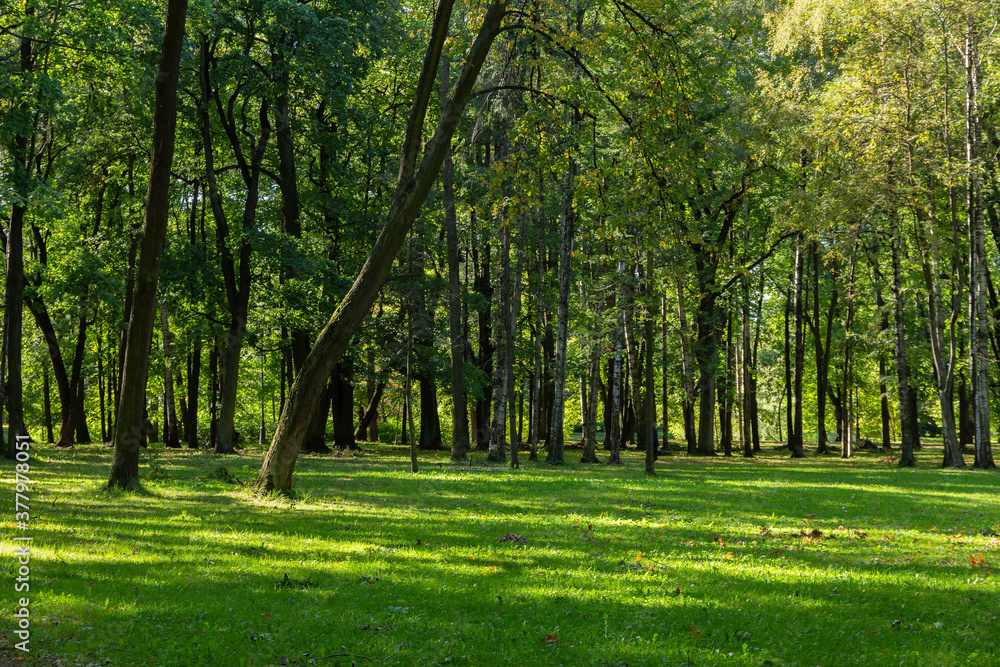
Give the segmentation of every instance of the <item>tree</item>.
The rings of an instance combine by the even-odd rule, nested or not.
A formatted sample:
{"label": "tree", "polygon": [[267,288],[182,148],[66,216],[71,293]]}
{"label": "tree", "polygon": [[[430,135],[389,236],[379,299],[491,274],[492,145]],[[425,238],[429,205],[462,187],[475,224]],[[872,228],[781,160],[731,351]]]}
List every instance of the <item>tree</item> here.
{"label": "tree", "polygon": [[168,221],[171,168],[174,152],[178,85],[187,5],[187,0],[169,0],[159,67],[155,88],[153,138],[149,182],[147,190],[142,242],[137,275],[136,304],[129,323],[121,388],[121,399],[113,437],[115,450],[108,484],[109,488],[136,489],[139,485],[138,461],[140,438],[143,428],[143,415],[151,338],[157,308],[156,291]]}
{"label": "tree", "polygon": [[390,205],[388,218],[370,255],[351,288],[315,342],[292,387],[255,484],[257,491],[288,490],[308,418],[315,408],[318,390],[323,386],[382,287],[389,268],[430,190],[443,162],[455,130],[491,46],[500,29],[506,8],[506,0],[496,0],[489,5],[478,33],[445,106],[435,132],[426,145],[419,168],[417,162],[424,119],[434,86],[443,44],[447,35],[454,0],[440,0],[406,129],[396,186]]}

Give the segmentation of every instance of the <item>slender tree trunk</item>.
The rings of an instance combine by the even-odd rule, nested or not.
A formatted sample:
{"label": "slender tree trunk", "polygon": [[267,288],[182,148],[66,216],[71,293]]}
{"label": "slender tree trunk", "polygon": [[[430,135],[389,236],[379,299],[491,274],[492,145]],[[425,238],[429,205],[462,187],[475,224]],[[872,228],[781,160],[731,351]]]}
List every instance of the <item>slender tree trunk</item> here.
{"label": "slender tree trunk", "polygon": [[529,422],[531,426],[530,431],[530,448],[529,461],[533,462],[538,460],[537,451],[538,453],[540,408],[543,379],[542,370],[542,348],[541,343],[543,319],[542,314],[541,294],[543,282],[543,271],[541,253],[539,253],[538,262],[538,281],[535,304],[536,316],[534,342],[534,367],[532,379],[532,395]]}
{"label": "slender tree trunk", "polygon": [[139,486],[138,458],[141,433],[143,429],[143,414],[151,337],[154,323],[157,285],[168,223],[170,172],[173,155],[176,120],[177,91],[187,0],[169,0],[158,75],[154,84],[155,92],[151,165],[146,199],[143,235],[139,259],[136,302],[128,328],[119,409],[113,437],[115,448],[108,484],[112,488],[135,489]]}
{"label": "slender tree trunk", "polygon": [[743,283],[742,314],[741,339],[740,353],[742,364],[740,364],[741,374],[741,403],[742,417],[740,421],[741,427],[742,454],[746,459],[754,456],[754,422],[756,418],[752,403],[754,364],[751,353],[750,334],[750,302],[749,281],[744,278]]}
{"label": "slender tree trunk", "polygon": [[[50,383],[47,368],[43,369],[43,384],[44,406],[44,416],[47,438],[46,442],[50,444],[54,442],[54,436],[53,432],[51,408],[50,389]],[[103,409],[102,416],[103,418]]]}
{"label": "slender tree trunk", "polygon": [[792,451],[794,438],[792,374],[791,335],[790,323],[793,304],[791,285],[786,291],[784,319],[784,393],[786,412],[786,444],[788,449]]}
{"label": "slender tree trunk", "polygon": [[685,303],[685,296],[681,282],[678,278],[676,285],[678,304],[678,313],[680,332],[679,339],[682,363],[682,373],[683,385],[682,414],[688,455],[695,455],[697,448],[697,436],[695,430],[694,408],[695,398],[695,388],[689,330],[686,314]]}
{"label": "slender tree trunk", "polygon": [[404,401],[405,422],[408,426],[409,432],[409,439],[403,438],[408,444],[411,473],[418,473],[418,446],[413,417],[412,388],[412,344],[413,338],[412,315],[408,315],[407,338],[407,346]]}
{"label": "slender tree trunk", "polygon": [[368,403],[359,421],[357,429],[354,435],[355,441],[363,441],[365,430],[375,423],[377,413],[386,385],[386,380],[383,378],[374,386],[370,395]]}
{"label": "slender tree trunk", "polygon": [[[509,466],[513,469],[519,469],[518,451],[521,445],[520,436],[520,415],[515,422],[514,407],[515,384],[514,373],[514,362],[517,321],[519,316],[521,296],[521,283],[524,260],[525,215],[520,213],[518,225],[517,257],[512,284],[513,295],[511,300],[510,313],[505,331],[506,342],[505,381],[508,387],[509,401],[508,412],[509,418],[511,458]],[[521,398],[523,404],[523,392]]]}
{"label": "slender tree trunk", "polygon": [[906,340],[904,314],[904,301],[902,293],[902,272],[899,248],[902,243],[897,212],[893,209],[889,215],[891,228],[892,288],[895,304],[894,308],[896,355],[901,443],[900,467],[911,467],[916,465],[913,452],[914,448],[912,423],[917,417],[911,413],[911,395],[909,365],[906,353]]}
{"label": "slender tree trunk", "polygon": [[606,443],[610,440],[609,464],[622,465],[620,450],[622,438],[621,428],[622,396],[621,388],[622,384],[622,343],[624,335],[624,315],[623,306],[625,299],[624,277],[626,270],[626,264],[623,258],[619,263],[617,274],[619,285],[616,303],[616,314],[613,341],[612,375],[609,380],[611,398],[610,403],[610,423],[606,423]]}
{"label": "slender tree trunk", "polygon": [[842,442],[841,458],[851,458],[853,451],[855,438],[851,427],[854,404],[852,397],[856,394],[857,390],[854,378],[854,365],[853,352],[854,348],[853,329],[855,309],[855,295],[854,284],[856,264],[856,254],[857,242],[855,238],[851,252],[850,265],[850,272],[848,280],[847,305],[847,312],[845,324],[844,366],[843,370],[844,394],[846,398],[846,428]]}
{"label": "slender tree trunk", "polygon": [[[583,431],[582,444],[583,452],[581,458],[581,463],[599,463],[596,453],[597,437],[597,419],[599,394],[598,387],[600,380],[600,337],[596,335],[590,344],[588,370],[587,375],[581,379],[581,384],[589,384],[591,388],[584,407]],[[594,319],[599,319],[599,311]]]}
{"label": "slender tree trunk", "polygon": [[[450,146],[446,152],[442,169],[442,181],[443,187],[449,280],[449,300],[448,304],[451,365],[452,430],[451,460],[463,461],[470,448],[468,414],[464,382],[464,362],[466,343],[463,336],[461,319],[462,311],[461,288],[459,278],[459,244],[454,196],[452,156]],[[442,54],[440,71],[442,103],[446,102],[450,76],[450,59]]]}
{"label": "slender tree trunk", "polygon": [[[507,431],[506,425],[508,394],[512,389],[512,379],[513,350],[508,347],[508,334],[511,316],[510,307],[511,276],[510,261],[510,223],[503,224],[500,259],[501,267],[500,299],[497,324],[498,330],[497,356],[502,365],[500,381],[494,389],[493,396],[494,401],[488,460],[496,462],[506,462],[505,442]],[[511,366],[506,363],[509,358]]]}
{"label": "slender tree trunk", "polygon": [[[494,389],[494,349],[492,331],[492,300],[494,289],[490,276],[491,262],[491,246],[488,241],[483,245],[482,260],[475,245],[472,249],[473,262],[477,265],[474,287],[483,298],[487,306],[477,314],[478,346],[478,363],[481,371],[486,378],[486,384],[483,388],[483,396],[476,402],[475,429],[476,451],[489,451],[489,437],[490,411]],[[471,222],[473,226],[475,213],[473,209]]]}
{"label": "slender tree trunk", "polygon": [[195,338],[193,350],[188,357],[187,380],[187,420],[185,432],[189,449],[198,449],[198,403],[202,348],[202,342],[200,338]]}
{"label": "slender tree trunk", "polygon": [[167,447],[175,448],[180,447],[174,392],[174,385],[172,369],[172,347],[173,335],[169,328],[169,314],[166,306],[161,298],[159,305],[164,362],[164,396],[166,415],[166,420],[164,426],[164,442]]}
{"label": "slender tree trunk", "polygon": [[794,403],[792,433],[790,440],[791,458],[800,458],[804,456],[803,438],[802,389],[802,384],[804,373],[804,353],[803,304],[804,291],[803,287],[804,261],[804,241],[800,233],[796,242],[793,290],[795,347],[795,362],[793,380],[793,391],[792,398]]}
{"label": "slender tree trunk", "polygon": [[979,469],[996,468],[992,455],[990,438],[989,369],[989,315],[987,305],[987,259],[983,213],[984,204],[981,181],[978,172],[978,164],[982,159],[982,139],[979,107],[980,77],[980,58],[975,30],[970,21],[965,40],[964,61],[966,73],[966,152],[967,174],[966,204],[971,273],[970,295],[972,306],[970,351],[973,363],[973,400],[975,431],[975,447],[974,468]]}
{"label": "slender tree trunk", "polygon": [[[26,207],[23,203],[26,199],[28,184],[28,141],[26,136],[19,134],[14,139],[14,156],[17,187],[23,198],[16,201],[11,208],[6,244],[6,263],[4,309],[4,334],[7,345],[5,350],[6,382],[6,403],[8,418],[8,428],[5,452],[5,458],[14,459],[16,436],[24,433],[23,414],[23,385],[22,352],[24,287],[23,256],[23,232]],[[22,36],[20,48],[21,75],[26,78],[31,76],[33,65],[32,49],[33,39]]]}
{"label": "slender tree trunk", "polygon": [[653,360],[654,356],[654,342],[652,308],[650,304],[654,302],[654,296],[652,287],[653,275],[653,266],[652,253],[647,243],[646,262],[645,289],[646,303],[644,307],[644,333],[646,353],[645,364],[645,395],[644,399],[645,423],[645,474],[650,475],[655,475],[654,463],[656,458],[656,407]]}
{"label": "slender tree trunk", "polygon": [[[571,157],[566,179],[566,197],[561,218],[560,233],[557,323],[554,399],[546,462],[561,465],[564,461],[564,422],[566,395],[567,365],[567,350],[569,330],[569,303],[572,280],[572,257],[575,231],[576,211],[573,201],[573,192],[577,171],[576,160]],[[578,112],[574,112],[574,121],[578,120]]]}

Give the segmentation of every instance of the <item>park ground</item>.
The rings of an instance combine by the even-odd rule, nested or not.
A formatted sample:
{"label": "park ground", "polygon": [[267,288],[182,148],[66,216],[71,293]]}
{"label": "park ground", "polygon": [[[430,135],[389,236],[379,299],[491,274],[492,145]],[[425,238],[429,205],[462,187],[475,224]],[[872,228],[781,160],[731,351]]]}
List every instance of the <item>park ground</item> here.
{"label": "park ground", "polygon": [[[260,466],[260,450],[227,457],[184,450],[146,449],[141,466],[144,489],[139,495],[105,492],[111,450],[97,444],[62,450],[41,444],[30,460],[31,653],[7,651],[14,664],[35,666],[506,665],[628,666],[651,665],[827,666],[852,665],[1000,665],[1000,498],[997,472],[940,470],[940,447],[924,446],[917,469],[898,470],[890,454],[862,453],[849,460],[812,455],[796,461],[771,447],[754,459],[666,457],[657,462],[655,478],[644,475],[640,453],[628,449],[623,467],[578,464],[579,450],[567,450],[567,465],[525,463],[520,471],[474,459],[455,466],[444,452],[421,452],[419,474],[411,474],[405,448],[371,444],[355,456],[303,456],[298,463],[294,497],[255,498],[245,486]],[[13,646],[12,615],[16,607],[14,546],[3,540],[2,646]],[[19,533],[13,517],[13,470],[3,473],[4,533]]]}

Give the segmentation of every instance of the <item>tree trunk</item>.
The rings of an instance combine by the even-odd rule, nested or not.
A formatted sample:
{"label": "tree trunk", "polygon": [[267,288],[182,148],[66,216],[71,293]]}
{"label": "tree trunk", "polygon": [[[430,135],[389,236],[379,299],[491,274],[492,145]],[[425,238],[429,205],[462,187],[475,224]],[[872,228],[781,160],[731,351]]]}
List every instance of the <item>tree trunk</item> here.
{"label": "tree trunk", "polygon": [[[449,300],[448,304],[451,369],[452,427],[451,460],[462,461],[470,447],[468,415],[464,377],[464,362],[466,342],[462,334],[462,306],[459,270],[459,244],[454,197],[452,156],[450,146],[446,151],[442,169],[442,174],[449,280]],[[441,85],[442,103],[446,103],[450,74],[450,59],[442,54],[441,63]]]}
{"label": "tree trunk", "polygon": [[725,326],[726,338],[724,351],[725,359],[721,380],[718,384],[718,394],[720,429],[720,444],[725,457],[731,457],[733,441],[732,432],[732,394],[733,378],[732,374],[733,366],[733,335],[732,326],[731,299],[727,299],[726,322]]}
{"label": "tree trunk", "polygon": [[793,411],[793,385],[792,380],[793,372],[791,350],[791,331],[790,324],[793,307],[793,301],[791,284],[786,290],[784,320],[784,394],[786,410],[786,445],[789,450],[793,449],[794,432]]}
{"label": "tree trunk", "polygon": [[173,335],[169,328],[169,314],[166,306],[161,298],[159,304],[164,362],[164,395],[166,414],[166,420],[164,426],[164,442],[167,447],[174,448],[180,447],[177,418],[175,407],[174,388],[172,369],[172,347]]}
{"label": "tree trunk", "polygon": [[695,455],[697,448],[697,436],[695,430],[694,410],[695,396],[695,388],[691,355],[689,330],[686,315],[684,290],[678,278],[676,286],[678,300],[679,340],[682,363],[683,394],[682,405],[682,412],[684,427],[684,431],[688,455]]}
{"label": "tree trunk", "polygon": [[151,165],[146,200],[142,242],[139,258],[136,303],[128,326],[119,410],[113,437],[115,448],[108,484],[110,488],[137,489],[139,485],[138,461],[140,438],[143,428],[143,415],[151,336],[155,315],[157,283],[168,223],[170,172],[173,155],[176,120],[177,93],[187,0],[169,0],[158,75],[154,83],[155,92]]}
{"label": "tree trunk", "polygon": [[967,174],[966,205],[970,260],[971,338],[970,350],[973,372],[972,377],[975,432],[974,468],[987,469],[996,467],[992,455],[990,437],[989,370],[989,315],[987,305],[987,257],[983,213],[984,204],[978,166],[982,159],[982,135],[979,105],[981,59],[978,52],[977,35],[970,21],[965,40],[964,61],[966,73],[966,149]]}
{"label": "tree trunk", "polygon": [[839,295],[835,276],[831,276],[831,293],[829,306],[826,313],[825,332],[820,315],[820,268],[818,244],[813,241],[811,248],[813,275],[813,316],[808,321],[813,334],[816,357],[817,435],[817,454],[827,453],[826,416],[827,387],[829,383],[829,366],[831,351],[832,326],[836,315]]}
{"label": "tree trunk", "polygon": [[437,391],[433,378],[426,374],[421,374],[418,378],[420,394],[420,425],[419,448],[423,450],[439,450],[443,448],[440,420],[438,412]]}
{"label": "tree trunk", "polygon": [[43,371],[44,416],[47,438],[46,442],[50,444],[54,442],[54,436],[52,422],[50,388],[50,382],[47,367]]}
{"label": "tree trunk", "polygon": [[804,456],[803,438],[802,389],[802,383],[804,372],[804,351],[803,306],[804,242],[800,232],[796,240],[795,261],[793,286],[795,353],[795,361],[792,391],[792,399],[794,404],[792,430],[792,436],[789,443],[793,458],[800,458]]}
{"label": "tree trunk", "polygon": [[[573,202],[573,192],[577,171],[576,161],[571,156],[565,180],[566,184],[566,196],[561,217],[559,255],[557,328],[555,370],[554,398],[546,462],[553,464],[562,464],[564,460],[564,421],[566,396],[568,331],[569,325],[569,303],[572,280],[572,257],[575,232],[576,212]],[[576,124],[578,112],[574,112],[574,125]]]}
{"label": "tree trunk", "polygon": [[404,141],[396,189],[391,200],[386,223],[368,259],[351,288],[317,339],[290,393],[255,484],[257,491],[286,490],[291,487],[291,479],[304,431],[305,415],[315,408],[317,388],[323,385],[377,296],[392,263],[435,180],[456,127],[506,11],[506,0],[496,0],[488,6],[483,22],[433,136],[426,144],[423,162],[418,171],[416,162],[426,110],[451,15],[453,0],[442,0],[439,4]]}
{"label": "tree trunk", "polygon": [[911,395],[909,366],[906,354],[906,337],[904,315],[904,302],[902,294],[902,272],[899,249],[902,244],[897,211],[893,210],[889,213],[891,229],[892,292],[895,301],[894,310],[896,353],[901,444],[900,467],[911,467],[916,465],[914,454],[913,430],[912,426],[917,416],[911,413]]}
{"label": "tree trunk", "polygon": [[645,474],[650,475],[655,475],[654,463],[656,458],[656,407],[653,360],[654,356],[654,343],[652,309],[649,304],[654,303],[654,296],[652,288],[653,272],[652,252],[647,244],[646,260],[645,291],[646,303],[644,310],[645,346],[646,350],[645,367],[645,387],[646,391],[644,399],[645,422]]}
{"label": "tree trunk", "polygon": [[336,366],[328,384],[329,390],[329,402],[321,404],[319,411],[325,424],[327,414],[332,411],[332,416],[334,435],[334,446],[340,451],[355,451],[360,450],[355,440],[354,413],[355,415],[353,382],[354,374],[354,366],[352,358],[344,356]]}
{"label": "tree trunk", "polygon": [[[590,344],[588,375],[581,379],[581,383],[590,384],[590,389],[584,409],[585,415],[583,421],[582,450],[581,463],[599,463],[596,453],[597,440],[596,436],[599,392],[598,387],[600,380],[600,353],[601,347],[598,336]],[[599,312],[595,318],[599,318]]]}
{"label": "tree trunk", "polygon": [[196,337],[193,348],[193,352],[188,355],[187,380],[187,420],[185,426],[185,433],[189,449],[198,449],[198,402],[202,347],[202,340]]}
{"label": "tree trunk", "polygon": [[355,441],[364,441],[365,430],[375,423],[378,407],[381,401],[386,385],[386,381],[383,377],[377,383],[370,394],[368,404],[363,413],[359,421],[357,429],[354,434]]}
{"label": "tree trunk", "polygon": [[[506,462],[505,440],[507,431],[506,425],[508,394],[511,390],[513,357],[512,340],[508,340],[511,316],[510,307],[511,276],[510,265],[510,223],[503,225],[501,245],[501,270],[500,299],[497,326],[498,330],[497,358],[502,364],[500,382],[494,387],[493,398],[494,404],[489,449],[487,459],[496,462]],[[510,366],[506,363],[510,360]]]}
{"label": "tree trunk", "polygon": [[741,427],[742,454],[746,459],[754,456],[753,422],[757,419],[752,406],[754,363],[751,353],[750,334],[750,296],[748,280],[743,279],[742,317],[740,353],[742,364],[738,365],[741,369],[741,408],[742,412]]}
{"label": "tree trunk", "polygon": [[852,397],[856,395],[857,389],[853,376],[854,364],[853,353],[854,347],[853,328],[855,309],[854,301],[855,297],[854,282],[855,277],[857,240],[855,239],[851,250],[850,267],[850,274],[848,280],[847,305],[847,314],[845,324],[844,366],[843,370],[844,394],[846,398],[846,428],[842,442],[841,458],[851,458],[853,451],[855,438],[852,426],[852,412],[854,408]]}
{"label": "tree trunk", "polygon": [[718,365],[718,329],[716,321],[716,302],[717,296],[712,286],[703,291],[698,310],[698,340],[696,346],[696,356],[700,373],[698,383],[699,402],[698,447],[695,453],[700,456],[715,456],[715,429],[716,377]]}
{"label": "tree trunk", "polygon": [[[485,452],[489,450],[489,436],[490,412],[494,387],[494,355],[495,351],[492,334],[492,299],[494,289],[490,278],[491,258],[491,247],[488,241],[483,244],[482,260],[476,245],[472,249],[473,262],[476,266],[474,288],[482,297],[486,306],[477,315],[478,345],[478,365],[486,379],[486,384],[483,388],[483,396],[476,402],[475,429],[476,450]],[[474,224],[475,214],[473,209],[471,225]]]}

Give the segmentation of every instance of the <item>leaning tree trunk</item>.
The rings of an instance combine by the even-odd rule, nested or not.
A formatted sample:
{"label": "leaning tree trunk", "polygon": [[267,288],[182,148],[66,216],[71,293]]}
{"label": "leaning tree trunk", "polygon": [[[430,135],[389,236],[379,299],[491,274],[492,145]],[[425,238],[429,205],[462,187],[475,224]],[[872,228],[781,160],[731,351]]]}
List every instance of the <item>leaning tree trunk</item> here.
{"label": "leaning tree trunk", "polygon": [[155,92],[151,165],[146,200],[144,225],[137,277],[136,303],[128,326],[119,409],[113,439],[115,447],[108,485],[112,488],[135,489],[139,486],[138,462],[151,338],[155,316],[157,283],[166,235],[170,207],[169,194],[176,122],[177,93],[187,0],[169,0],[158,75],[154,83]]}
{"label": "leaning tree trunk", "polygon": [[396,189],[391,200],[386,223],[361,272],[317,340],[292,388],[255,484],[257,491],[289,490],[308,414],[315,408],[318,388],[323,385],[346,348],[352,336],[371,307],[387,276],[392,262],[436,179],[446,151],[469,98],[476,79],[497,34],[506,11],[506,0],[495,0],[488,7],[481,27],[432,137],[426,144],[423,162],[418,170],[416,160],[421,145],[423,124],[450,18],[453,0],[440,0],[406,132]]}

